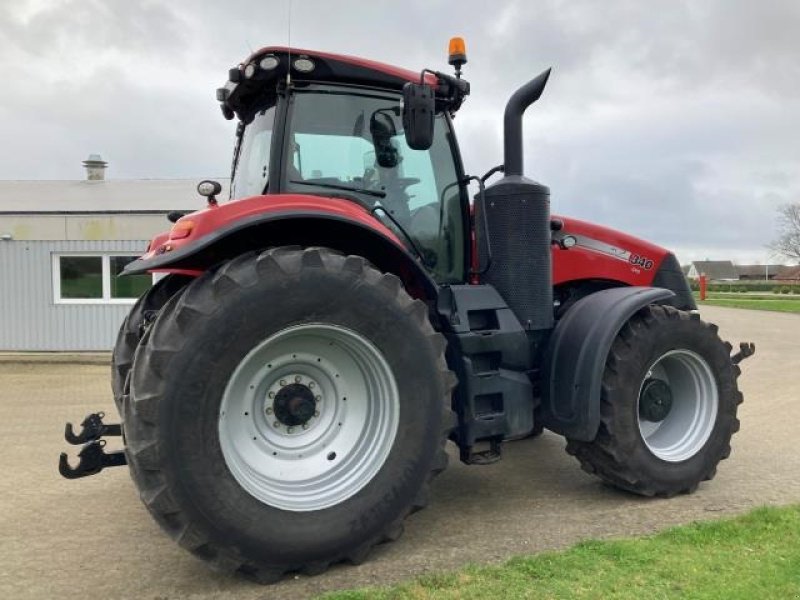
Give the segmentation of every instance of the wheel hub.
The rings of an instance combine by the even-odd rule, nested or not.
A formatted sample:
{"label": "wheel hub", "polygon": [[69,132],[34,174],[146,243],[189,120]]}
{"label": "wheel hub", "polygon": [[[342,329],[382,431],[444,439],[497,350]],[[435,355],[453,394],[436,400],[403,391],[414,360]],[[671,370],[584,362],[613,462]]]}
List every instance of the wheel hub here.
{"label": "wheel hub", "polygon": [[668,416],[672,407],[673,401],[671,389],[667,383],[660,379],[647,379],[643,385],[641,392],[639,403],[639,413],[641,418],[653,422],[661,422]]}
{"label": "wheel hub", "polygon": [[313,323],[287,327],[264,340],[244,357],[230,378],[220,405],[219,432],[220,445],[229,471],[245,490],[260,501],[279,509],[299,512],[317,510],[333,506],[354,495],[372,479],[386,460],[394,443],[399,421],[399,393],[391,368],[379,350],[364,336],[352,330],[334,325]]}
{"label": "wheel hub", "polygon": [[293,383],[281,388],[275,396],[273,407],[275,418],[283,424],[289,427],[302,426],[314,417],[316,406],[314,394],[308,386],[298,383]]}
{"label": "wheel hub", "polygon": [[715,376],[711,367],[705,358],[689,349],[673,349],[660,356],[650,367],[639,391],[637,417],[641,437],[650,452],[661,460],[676,463],[690,459],[702,450],[714,430],[718,410],[719,394]]}

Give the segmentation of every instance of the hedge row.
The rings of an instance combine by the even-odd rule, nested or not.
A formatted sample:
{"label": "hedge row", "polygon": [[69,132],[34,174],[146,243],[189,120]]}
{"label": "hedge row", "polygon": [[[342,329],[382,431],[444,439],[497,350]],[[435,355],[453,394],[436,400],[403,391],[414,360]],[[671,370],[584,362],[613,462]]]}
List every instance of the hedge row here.
{"label": "hedge row", "polygon": [[[771,292],[777,294],[800,294],[800,285],[792,284],[786,284],[782,282],[752,281],[737,281],[739,282],[725,283],[716,282],[708,284],[707,289],[710,292],[744,293],[749,292]],[[694,291],[699,291],[699,282],[694,280],[689,280],[690,288]]]}

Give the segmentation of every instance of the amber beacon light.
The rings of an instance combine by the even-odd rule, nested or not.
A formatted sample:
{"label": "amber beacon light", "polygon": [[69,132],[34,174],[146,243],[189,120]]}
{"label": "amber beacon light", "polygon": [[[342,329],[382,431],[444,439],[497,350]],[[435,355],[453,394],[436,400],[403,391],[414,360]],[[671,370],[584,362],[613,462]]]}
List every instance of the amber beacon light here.
{"label": "amber beacon light", "polygon": [[448,60],[449,64],[454,66],[456,70],[456,76],[460,78],[461,72],[461,67],[467,63],[465,40],[461,37],[454,37],[450,39],[448,52],[449,56]]}

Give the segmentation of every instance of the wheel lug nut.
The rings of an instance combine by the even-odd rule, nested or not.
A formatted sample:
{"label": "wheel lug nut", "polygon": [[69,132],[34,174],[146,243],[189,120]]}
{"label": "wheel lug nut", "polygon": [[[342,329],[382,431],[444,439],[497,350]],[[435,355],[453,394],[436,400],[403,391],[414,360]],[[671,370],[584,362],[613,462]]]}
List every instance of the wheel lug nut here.
{"label": "wheel lug nut", "polygon": [[269,392],[268,397],[271,399],[275,397],[275,393],[273,392]]}
{"label": "wheel lug nut", "polygon": [[286,381],[284,380],[280,380],[279,383],[281,386],[285,386],[286,385]]}
{"label": "wheel lug nut", "polygon": [[321,395],[317,395],[316,397],[315,395],[315,401],[318,402],[322,400]]}
{"label": "wheel lug nut", "polygon": [[296,383],[300,383],[302,379],[301,376],[297,375],[298,376],[295,376],[294,380]]}
{"label": "wheel lug nut", "polygon": [[287,433],[293,433],[294,429],[294,427],[288,427],[287,429]]}
{"label": "wheel lug nut", "polygon": [[320,413],[318,410],[314,412],[314,417],[319,417]]}
{"label": "wheel lug nut", "polygon": [[273,411],[272,407],[267,407],[265,411],[268,415],[273,413]]}
{"label": "wheel lug nut", "polygon": [[313,389],[315,386],[314,382],[309,382],[308,387]]}
{"label": "wheel lug nut", "polygon": [[274,423],[273,421],[273,427],[280,429],[280,423],[279,421],[275,421]]}
{"label": "wheel lug nut", "polygon": [[302,428],[305,430],[309,428],[309,424],[306,422],[307,423],[303,423]]}

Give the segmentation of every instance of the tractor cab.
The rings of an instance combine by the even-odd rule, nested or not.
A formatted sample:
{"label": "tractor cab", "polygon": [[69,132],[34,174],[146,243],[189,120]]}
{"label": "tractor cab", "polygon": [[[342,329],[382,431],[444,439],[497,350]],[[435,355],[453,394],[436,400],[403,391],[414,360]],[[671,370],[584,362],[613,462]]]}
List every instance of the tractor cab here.
{"label": "tractor cab", "polygon": [[446,78],[438,98],[433,99],[432,124],[428,146],[421,149],[407,133],[403,87],[414,80],[431,81],[431,75],[406,73],[375,63],[350,63],[357,60],[305,52],[295,57],[280,49],[268,48],[256,54],[240,69],[232,71],[228,87],[218,90],[225,115],[239,114],[231,187],[231,200],[261,195],[297,194],[346,199],[363,207],[394,232],[438,283],[464,282],[468,256],[468,200],[466,183],[450,118],[461,103],[466,82],[460,79],[451,87]]}

